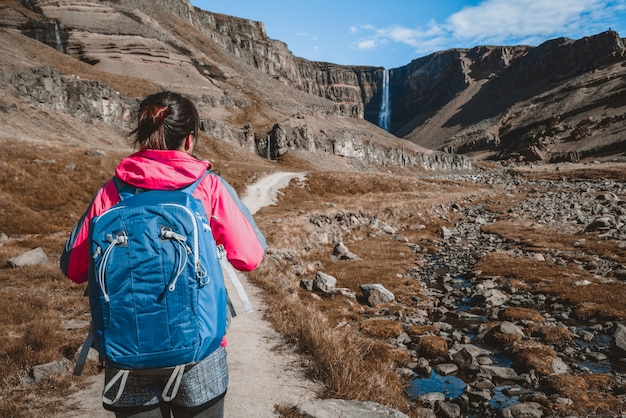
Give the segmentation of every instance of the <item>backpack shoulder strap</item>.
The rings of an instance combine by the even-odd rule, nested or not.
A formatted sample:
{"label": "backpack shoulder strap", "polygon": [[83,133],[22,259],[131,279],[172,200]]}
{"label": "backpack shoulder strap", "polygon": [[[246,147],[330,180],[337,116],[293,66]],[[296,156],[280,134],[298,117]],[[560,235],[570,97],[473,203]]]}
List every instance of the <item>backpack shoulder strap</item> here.
{"label": "backpack shoulder strap", "polygon": [[147,190],[142,188],[137,187],[123,181],[116,176],[113,176],[112,180],[118,192],[119,196],[122,201],[134,195]]}
{"label": "backpack shoulder strap", "polygon": [[[125,182],[117,177],[118,176],[113,176],[112,180],[117,190],[121,200],[126,199],[136,194],[150,190],[148,189],[137,187]],[[177,190],[190,194],[192,194],[200,183],[200,182],[211,172],[207,170],[202,176],[192,183]]]}
{"label": "backpack shoulder strap", "polygon": [[184,187],[180,189],[179,190],[189,194],[191,195],[193,194],[195,190],[202,181],[210,172],[208,169],[205,173],[195,181],[189,185]]}

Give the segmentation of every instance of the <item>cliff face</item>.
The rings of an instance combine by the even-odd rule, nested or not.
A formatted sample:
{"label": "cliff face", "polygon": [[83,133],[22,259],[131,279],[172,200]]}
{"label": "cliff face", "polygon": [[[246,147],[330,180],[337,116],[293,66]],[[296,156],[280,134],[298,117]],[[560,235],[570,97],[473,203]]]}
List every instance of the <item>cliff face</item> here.
{"label": "cliff face", "polygon": [[[286,43],[268,38],[263,23],[195,9],[194,23],[198,29],[213,41],[240,59],[280,81],[301,91],[340,103],[347,109],[346,113],[353,117],[364,118],[368,120],[377,118],[378,105],[380,101],[380,88],[382,69],[374,67],[344,66],[321,62],[314,62],[293,56]],[[376,108],[369,110],[365,116],[365,109],[374,98],[378,101]]]}
{"label": "cliff face", "polygon": [[[414,60],[405,66],[388,70],[389,82],[390,135],[376,128],[382,104],[384,69],[380,67],[344,66],[294,57],[285,43],[268,38],[263,23],[202,11],[185,0],[143,0],[90,2],[83,0],[52,1],[8,0],[2,8],[0,24],[48,45],[69,58],[77,59],[104,73],[135,80],[127,85],[151,84],[197,96],[216,117],[207,117],[205,127],[264,156],[268,154],[267,141],[277,123],[285,129],[288,147],[270,143],[269,154],[279,156],[281,148],[313,149],[341,154],[350,149],[408,147],[409,153],[420,153],[427,149],[468,154],[475,158],[561,160],[609,154],[622,143],[618,134],[625,124],[626,106],[614,96],[625,89],[624,43],[617,33],[610,31],[578,40],[554,39],[537,47],[519,46],[508,47],[490,46],[442,51]],[[318,124],[327,124],[323,135],[315,131],[304,141],[297,135]],[[586,123],[583,130],[579,125],[583,119],[603,122]],[[353,132],[344,146],[347,131]],[[384,155],[372,151],[363,155]],[[372,160],[386,165],[388,160]],[[345,152],[357,156],[361,152]]]}
{"label": "cliff face", "polygon": [[[0,56],[12,58],[0,60],[0,109],[12,110],[0,114],[0,121],[6,128],[0,137],[14,141],[17,136],[50,142],[81,139],[88,143],[121,144],[132,127],[137,100],[157,90],[173,90],[191,96],[198,106],[204,133],[210,137],[223,139],[265,158],[281,158],[286,151],[323,153],[340,158],[345,166],[364,168],[378,166],[424,167],[430,169],[466,169],[472,166],[467,158],[430,150],[397,138],[364,121],[364,101],[376,96],[376,69],[345,67],[324,63],[312,63],[293,56],[284,43],[268,39],[263,24],[197,10],[186,0],[141,0],[92,2],[84,0],[8,0],[0,6]],[[46,120],[47,129],[28,129],[28,119]]]}
{"label": "cliff face", "polygon": [[[568,89],[575,90],[576,81],[571,80],[624,59],[624,43],[617,33],[609,31],[578,40],[554,39],[536,47],[522,46],[480,46],[470,49],[454,49],[435,53],[415,60],[405,66],[389,70],[390,100],[390,132],[426,147],[472,153],[486,151],[490,158],[516,158],[528,153],[528,145],[517,136],[501,132],[500,122],[511,109],[550,91],[562,83],[570,82]],[[337,102],[349,109],[345,113],[377,124],[381,107],[383,68],[344,66],[304,60],[293,56],[284,43],[268,39],[262,24],[196,10],[215,41],[250,64],[292,87]],[[573,103],[571,112],[583,114],[586,103]],[[541,159],[550,159],[552,153],[560,154],[561,150],[557,149],[545,153]],[[505,136],[507,145],[504,149],[500,136]],[[541,119],[545,116],[540,112],[532,118]],[[618,118],[622,111],[616,111],[613,116]],[[617,66],[612,71],[621,71]]]}

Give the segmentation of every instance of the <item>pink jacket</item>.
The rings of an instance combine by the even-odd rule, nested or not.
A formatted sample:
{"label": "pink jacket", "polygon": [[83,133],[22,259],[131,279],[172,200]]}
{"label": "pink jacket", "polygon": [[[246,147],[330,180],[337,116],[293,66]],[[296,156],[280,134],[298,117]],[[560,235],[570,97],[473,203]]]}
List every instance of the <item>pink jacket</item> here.
{"label": "pink jacket", "polygon": [[[268,246],[248,210],[228,183],[216,174],[211,173],[202,180],[193,195],[202,201],[206,210],[216,242],[223,245],[227,252],[227,258],[236,269],[243,271],[252,271],[262,260]],[[199,160],[181,151],[142,150],[122,160],[115,170],[115,177],[133,186],[148,189],[170,190],[182,188],[192,183],[202,176],[212,165],[207,161]],[[116,187],[111,179],[98,191],[87,210],[74,228],[66,243],[60,262],[61,269],[67,277],[77,283],[87,282],[89,261],[88,246],[89,220],[99,215],[121,200]]]}

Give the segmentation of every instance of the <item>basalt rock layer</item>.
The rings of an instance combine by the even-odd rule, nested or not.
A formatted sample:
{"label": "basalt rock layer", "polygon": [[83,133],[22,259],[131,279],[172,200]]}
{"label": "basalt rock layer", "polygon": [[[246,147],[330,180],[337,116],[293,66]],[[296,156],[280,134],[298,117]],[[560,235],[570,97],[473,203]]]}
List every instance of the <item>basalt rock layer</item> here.
{"label": "basalt rock layer", "polygon": [[[351,97],[342,99],[344,93],[337,91],[330,101],[322,92],[327,79],[299,78],[312,91],[318,85],[317,95],[278,81],[272,69],[278,61],[287,72],[289,63],[281,56],[290,57],[294,76],[307,62],[293,57],[284,44],[277,41],[251,42],[239,38],[236,49],[225,38],[232,40],[240,33],[246,33],[250,38],[267,39],[262,24],[204,12],[192,7],[187,1],[165,1],[93,2],[77,0],[43,1],[8,1],[3,4],[0,37],[3,56],[0,75],[6,112],[0,115],[8,128],[2,136],[13,141],[16,136],[47,141],[84,137],[84,130],[94,131],[92,124],[117,133],[117,140],[107,133],[107,144],[120,144],[132,127],[137,100],[154,91],[168,89],[191,96],[198,106],[205,134],[228,141],[266,158],[276,159],[291,151],[329,154],[344,162],[340,166],[362,169],[384,166],[417,167],[432,169],[467,169],[472,165],[467,158],[427,149],[397,138],[364,121],[360,95],[357,89],[350,89]],[[29,129],[19,119],[28,117],[27,112],[39,112],[32,120],[50,116],[50,110],[75,122],[57,124],[49,122],[46,130]],[[254,62],[256,56],[268,58]],[[250,54],[241,53],[249,47]]]}
{"label": "basalt rock layer", "polygon": [[[71,0],[57,1],[9,0],[3,4],[0,25],[6,44],[23,42],[19,36],[28,36],[56,50],[63,65],[44,60],[34,51],[35,58],[16,63],[4,62],[5,79],[24,101],[25,89],[13,84],[19,69],[53,66],[63,78],[77,76],[69,68],[79,68],[78,62],[90,65],[90,80],[103,82],[127,100],[136,100],[151,87],[176,90],[194,97],[199,104],[207,133],[236,143],[264,157],[278,158],[290,149],[329,153],[358,161],[354,166],[364,164],[421,166],[454,169],[471,167],[470,159],[512,159],[520,161],[575,161],[586,159],[623,157],[625,141],[620,133],[626,123],[626,101],[620,98],[625,88],[625,44],[616,32],[609,31],[578,40],[555,39],[538,46],[480,46],[470,49],[451,49],[419,58],[402,67],[386,70],[382,67],[350,66],[310,61],[294,56],[283,41],[269,39],[262,23],[205,11],[192,6],[187,0],[133,0],[128,2]],[[383,98],[384,72],[389,74],[390,133],[376,127]],[[128,121],[93,114],[95,120],[105,119],[110,126]],[[115,86],[107,80],[117,76]],[[7,46],[5,56],[14,52]],[[283,131],[276,136],[276,125]],[[112,113],[125,114],[119,108]]]}
{"label": "basalt rock layer", "polygon": [[[479,46],[469,49],[453,49],[436,53],[414,60],[405,66],[389,70],[390,101],[388,105],[391,109],[390,131],[396,135],[428,148],[451,151],[481,158],[558,161],[588,158],[623,156],[624,141],[619,137],[626,108],[614,100],[626,86],[622,81],[626,49],[618,33],[610,31],[576,40],[562,38],[550,40],[536,47],[524,46]],[[268,38],[261,23],[197,10],[198,23],[217,42],[236,56],[280,81],[299,90],[331,100],[342,105],[348,114],[377,123],[382,103],[384,69],[380,67],[344,66],[329,63],[309,61],[293,56],[284,43]],[[577,127],[581,122],[589,128],[581,133]],[[559,124],[558,133],[550,127]]]}

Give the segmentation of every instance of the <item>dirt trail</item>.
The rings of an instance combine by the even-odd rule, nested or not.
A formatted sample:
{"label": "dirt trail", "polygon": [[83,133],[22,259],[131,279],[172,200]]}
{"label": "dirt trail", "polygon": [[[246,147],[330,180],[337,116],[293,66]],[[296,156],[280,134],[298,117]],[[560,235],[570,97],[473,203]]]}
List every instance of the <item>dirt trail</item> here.
{"label": "dirt trail", "polygon": [[[228,342],[229,386],[225,406],[225,416],[229,418],[253,417],[258,418],[273,418],[277,416],[274,412],[274,405],[279,404],[298,404],[314,398],[314,385],[303,377],[297,363],[297,355],[283,350],[276,350],[281,345],[281,338],[262,317],[266,307],[258,289],[248,282],[245,274],[238,274],[254,308],[254,312],[249,314],[245,313],[234,289],[230,289],[238,315],[233,320],[227,336]],[[249,187],[242,200],[253,214],[263,206],[274,204],[280,188],[285,187],[292,178],[302,178],[303,174],[293,173],[275,173],[261,179]],[[70,415],[64,412],[63,417],[76,418],[80,417],[101,418],[108,418],[114,415],[101,408],[101,393],[103,382],[103,374],[88,378],[87,388],[71,396],[68,400],[68,404],[77,404],[77,409]]]}

